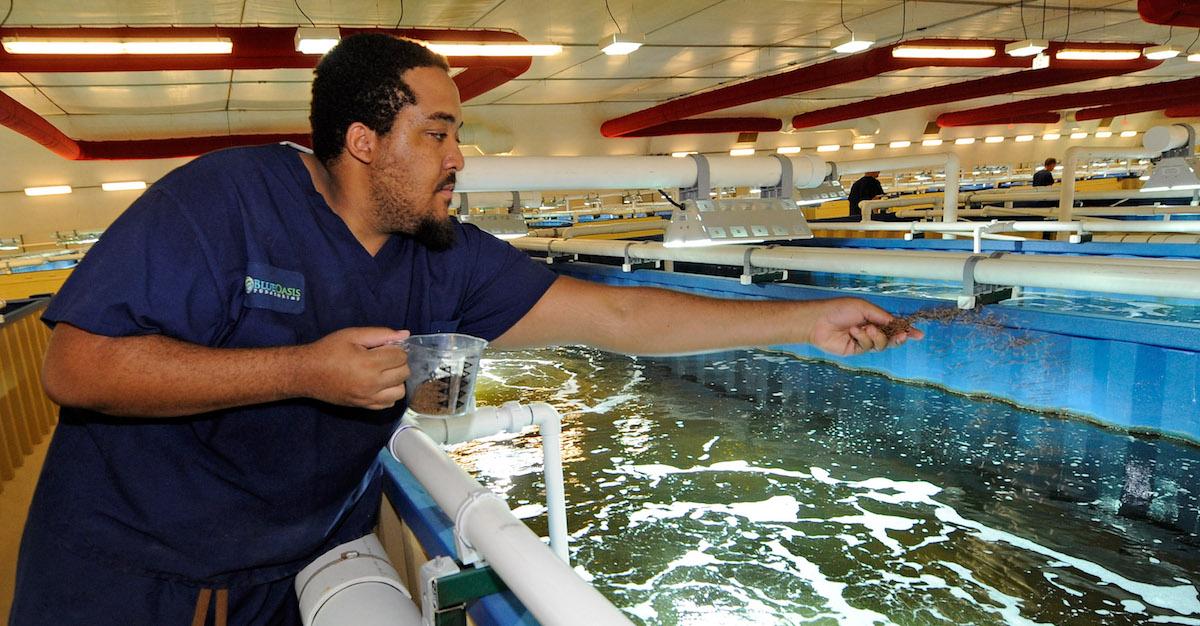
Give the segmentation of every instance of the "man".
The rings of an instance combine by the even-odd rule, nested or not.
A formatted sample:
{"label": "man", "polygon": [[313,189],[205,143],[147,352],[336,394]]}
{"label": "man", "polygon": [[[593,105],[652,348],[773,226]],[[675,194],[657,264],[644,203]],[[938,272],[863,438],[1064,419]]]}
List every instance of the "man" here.
{"label": "man", "polygon": [[1032,179],[1032,187],[1051,186],[1055,183],[1053,172],[1057,164],[1056,158],[1047,158],[1044,162],[1044,168],[1034,173]]}
{"label": "man", "polygon": [[380,483],[368,470],[402,412],[407,355],[393,343],[412,333],[457,331],[489,339],[497,349],[580,343],[617,351],[657,354],[808,341],[838,355],[877,350],[922,336],[916,330],[887,339],[879,329],[891,316],[855,298],[801,303],[720,301],[661,290],[604,286],[557,276],[516,249],[448,216],[456,173],[465,166],[456,138],[463,114],[445,60],[414,43],[374,34],[348,37],[320,62],[312,90],[313,155],[282,145],[226,150],[198,158],[155,184],[108,229],[43,315],[54,328],[43,368],[46,391],[63,409],[30,513],[19,562],[12,624],[201,624],[210,609],[233,624],[298,624],[292,577],[314,557],[372,529]]}
{"label": "man", "polygon": [[848,196],[850,218],[862,218],[860,203],[865,200],[871,200],[884,196],[884,191],[878,179],[879,171],[866,172],[861,178],[854,182]]}

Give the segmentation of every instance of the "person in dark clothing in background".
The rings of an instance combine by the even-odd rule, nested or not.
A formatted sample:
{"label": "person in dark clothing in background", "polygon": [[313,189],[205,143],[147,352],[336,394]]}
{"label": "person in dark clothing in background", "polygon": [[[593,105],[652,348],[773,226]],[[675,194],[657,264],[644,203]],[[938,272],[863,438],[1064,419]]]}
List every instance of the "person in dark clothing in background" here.
{"label": "person in dark clothing in background", "polygon": [[864,174],[861,178],[854,182],[848,195],[849,205],[849,217],[854,218],[862,218],[860,203],[865,200],[872,200],[884,195],[884,191],[878,179],[880,172],[872,171]]}
{"label": "person in dark clothing in background", "polygon": [[1055,182],[1053,175],[1053,171],[1057,164],[1056,158],[1047,158],[1044,163],[1044,168],[1034,173],[1032,180],[1032,186],[1036,187],[1043,186],[1052,186]]}

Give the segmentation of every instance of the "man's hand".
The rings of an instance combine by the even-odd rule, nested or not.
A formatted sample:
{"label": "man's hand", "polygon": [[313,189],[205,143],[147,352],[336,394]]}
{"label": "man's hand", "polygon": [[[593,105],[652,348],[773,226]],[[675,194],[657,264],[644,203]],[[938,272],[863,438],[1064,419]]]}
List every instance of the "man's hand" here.
{"label": "man's hand", "polygon": [[921,340],[925,334],[918,329],[912,328],[897,333],[889,339],[880,328],[894,319],[891,315],[879,307],[857,298],[838,298],[811,303],[813,307],[811,322],[810,343],[824,351],[840,356],[846,356],[898,346],[910,339]]}
{"label": "man's hand", "polygon": [[393,344],[409,336],[409,331],[397,331],[385,328],[361,327],[336,331],[315,342],[300,347],[296,358],[304,360],[297,365],[300,376],[298,394],[334,404],[377,410],[392,407],[405,396],[405,382],[410,374],[405,349]]}

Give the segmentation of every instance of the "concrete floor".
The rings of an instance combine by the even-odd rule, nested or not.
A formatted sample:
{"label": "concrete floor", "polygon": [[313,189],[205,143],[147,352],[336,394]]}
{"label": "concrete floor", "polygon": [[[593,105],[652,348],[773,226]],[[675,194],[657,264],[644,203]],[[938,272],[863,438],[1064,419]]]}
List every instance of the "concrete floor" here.
{"label": "concrete floor", "polygon": [[0,624],[7,624],[13,597],[15,572],[18,549],[32,495],[48,448],[50,437],[46,435],[40,444],[34,446],[32,454],[26,457],[22,466],[16,469],[14,479],[3,483],[3,490],[0,494]]}

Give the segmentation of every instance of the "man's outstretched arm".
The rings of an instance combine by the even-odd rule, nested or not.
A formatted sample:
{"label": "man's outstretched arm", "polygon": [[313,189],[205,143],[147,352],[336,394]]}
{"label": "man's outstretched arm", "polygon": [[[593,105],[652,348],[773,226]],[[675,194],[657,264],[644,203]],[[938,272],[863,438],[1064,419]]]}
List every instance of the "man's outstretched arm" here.
{"label": "man's outstretched arm", "polygon": [[615,352],[646,355],[691,353],[733,348],[806,342],[835,355],[848,355],[900,345],[909,339],[922,339],[923,333],[916,328],[887,338],[879,328],[893,319],[890,313],[856,297],[808,301],[760,301],[716,299],[654,288],[609,286],[560,276],[532,309],[518,323],[492,343],[496,348],[509,349],[555,345],[584,344]]}
{"label": "man's outstretched arm", "polygon": [[379,328],[352,328],[338,331],[307,345],[266,348],[209,348],[158,335],[115,337],[97,335],[61,322],[52,333],[43,365],[43,385],[50,398],[61,405],[90,409],[111,415],[137,417],[172,417],[299,397],[316,398],[330,403],[374,409],[388,408],[404,396],[404,381],[409,373],[405,351],[385,344],[405,338],[408,332]]}

